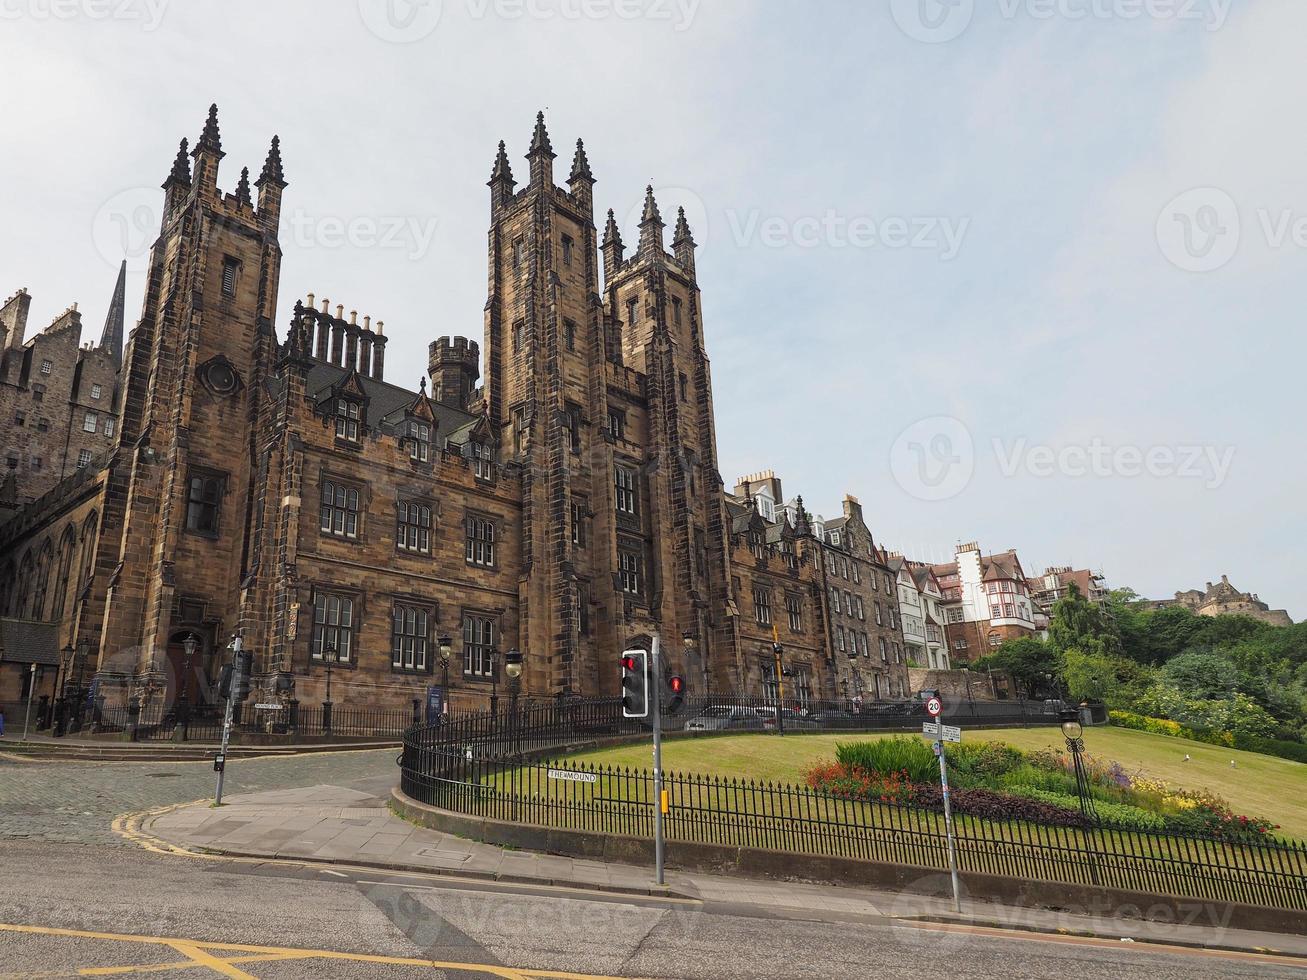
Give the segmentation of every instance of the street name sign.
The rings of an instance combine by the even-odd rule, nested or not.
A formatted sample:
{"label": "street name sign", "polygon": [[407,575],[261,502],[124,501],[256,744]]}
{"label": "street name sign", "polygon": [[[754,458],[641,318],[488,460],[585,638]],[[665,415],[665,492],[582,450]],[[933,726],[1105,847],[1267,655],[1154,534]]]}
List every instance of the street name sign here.
{"label": "street name sign", "polygon": [[576,772],[564,770],[549,769],[547,778],[552,779],[583,783],[597,783],[597,773]]}
{"label": "street name sign", "polygon": [[923,726],[923,735],[937,740],[961,743],[961,731],[960,727],[944,725],[938,722],[925,722]]}

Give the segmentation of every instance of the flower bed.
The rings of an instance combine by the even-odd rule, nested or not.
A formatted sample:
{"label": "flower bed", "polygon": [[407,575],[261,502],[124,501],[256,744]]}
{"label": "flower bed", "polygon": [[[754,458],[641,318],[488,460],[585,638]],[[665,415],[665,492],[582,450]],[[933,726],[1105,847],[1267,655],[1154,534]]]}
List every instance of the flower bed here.
{"label": "flower bed", "polygon": [[[999,741],[947,746],[953,807],[956,811],[988,819],[1019,820],[1053,826],[1081,827],[1089,825],[1080,809],[1072,759],[1065,752],[1023,752]],[[1111,828],[1199,835],[1233,843],[1264,840],[1277,828],[1271,821],[1235,814],[1224,800],[1208,792],[1182,789],[1171,784],[1127,772],[1119,763],[1082,756],[1099,825]],[[838,745],[835,761],[817,764],[804,773],[808,786],[848,799],[901,803],[941,811],[942,793],[938,778],[938,762],[928,742],[902,737]]]}

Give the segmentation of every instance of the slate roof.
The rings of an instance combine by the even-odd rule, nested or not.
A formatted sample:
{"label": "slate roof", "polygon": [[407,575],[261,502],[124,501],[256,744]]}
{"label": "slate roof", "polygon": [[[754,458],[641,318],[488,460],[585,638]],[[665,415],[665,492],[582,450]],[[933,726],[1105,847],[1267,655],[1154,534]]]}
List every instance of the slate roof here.
{"label": "slate roof", "polygon": [[25,664],[33,663],[54,666],[59,665],[58,625],[17,619],[3,618],[0,622],[0,661]]}
{"label": "slate roof", "polygon": [[[417,400],[419,393],[359,374],[358,378],[369,399],[368,406],[369,419],[385,429],[390,430],[397,426],[408,410]],[[311,399],[318,402],[329,389],[338,384],[348,374],[347,369],[313,358],[313,365],[308,374],[305,390]],[[431,403],[436,419],[436,432],[442,439],[450,437],[478,417],[431,399]]]}

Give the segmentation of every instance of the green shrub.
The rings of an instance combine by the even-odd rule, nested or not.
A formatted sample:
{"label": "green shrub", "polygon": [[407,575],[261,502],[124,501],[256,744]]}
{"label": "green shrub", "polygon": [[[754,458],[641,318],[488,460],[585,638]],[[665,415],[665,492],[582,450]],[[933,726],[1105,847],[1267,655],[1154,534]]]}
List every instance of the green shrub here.
{"label": "green shrub", "polygon": [[987,741],[975,743],[964,743],[948,747],[946,751],[950,767],[958,772],[975,776],[987,782],[992,782],[995,778],[1020,768],[1025,760],[1021,751],[1003,742]]}
{"label": "green shrub", "polygon": [[1042,768],[1027,763],[999,777],[997,783],[999,787],[1014,792],[1020,792],[1024,787],[1052,793],[1074,794],[1076,786],[1074,776],[1062,769],[1055,770]]}
{"label": "green shrub", "polygon": [[1252,735],[1234,734],[1234,748],[1275,756],[1302,763],[1307,763],[1307,744]]}
{"label": "green shrub", "polygon": [[891,738],[862,742],[840,744],[836,745],[836,759],[848,772],[860,769],[870,773],[887,774],[903,773],[910,782],[919,783],[938,779],[938,763],[929,744],[918,738],[898,736]]}

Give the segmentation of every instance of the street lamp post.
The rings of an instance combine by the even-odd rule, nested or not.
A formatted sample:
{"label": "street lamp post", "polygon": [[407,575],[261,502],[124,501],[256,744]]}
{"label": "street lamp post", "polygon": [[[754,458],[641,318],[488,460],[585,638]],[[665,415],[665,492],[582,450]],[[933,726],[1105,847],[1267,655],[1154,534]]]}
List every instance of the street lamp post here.
{"label": "street lamp post", "polygon": [[337,652],[334,646],[328,645],[322,649],[322,658],[326,672],[326,686],[325,699],[322,706],[323,716],[323,729],[326,734],[331,735],[332,723],[333,705],[331,693],[332,679],[332,670],[337,658]]}
{"label": "street lamp post", "polygon": [[488,652],[491,680],[491,689],[490,704],[493,722],[497,725],[497,717],[498,695],[497,691],[498,677],[498,664],[499,654],[497,650],[493,648]]}
{"label": "street lamp post", "polygon": [[449,669],[452,651],[452,640],[448,634],[441,634],[438,638],[439,657],[442,665],[442,685],[445,690],[445,698],[448,699]]}
{"label": "street lamp post", "polygon": [[777,727],[779,736],[784,736],[784,695],[783,680],[784,676],[783,653],[783,648],[776,637],[775,626],[773,648],[777,698]]}
{"label": "street lamp post", "polygon": [[1083,737],[1083,729],[1077,708],[1071,707],[1062,710],[1060,716],[1061,728],[1073,761],[1073,767],[1082,815],[1091,822],[1097,823],[1098,817],[1089,790],[1089,783],[1082,756],[1084,750]]}
{"label": "street lamp post", "polygon": [[509,681],[510,697],[510,736],[514,743],[514,752],[520,752],[520,739],[518,705],[524,656],[518,649],[511,649],[504,657],[504,670]]}
{"label": "street lamp post", "polygon": [[182,678],[182,688],[179,709],[183,732],[183,740],[189,739],[189,724],[190,714],[189,693],[192,659],[199,644],[199,638],[193,633],[188,633],[182,642],[184,663]]}
{"label": "street lamp post", "polygon": [[55,708],[55,724],[52,734],[57,737],[61,737],[66,733],[67,716],[67,699],[69,683],[69,675],[74,649],[69,643],[61,650],[60,671],[60,681]]}

